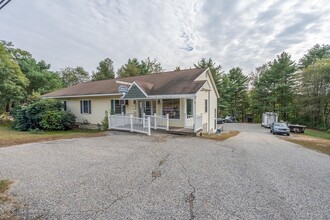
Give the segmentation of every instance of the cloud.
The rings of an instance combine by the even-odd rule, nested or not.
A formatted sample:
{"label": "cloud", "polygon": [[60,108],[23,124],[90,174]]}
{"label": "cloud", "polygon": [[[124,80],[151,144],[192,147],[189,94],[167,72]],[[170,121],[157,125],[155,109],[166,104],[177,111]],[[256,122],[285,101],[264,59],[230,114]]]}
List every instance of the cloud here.
{"label": "cloud", "polygon": [[306,51],[316,43],[325,44],[330,42],[330,7],[326,0],[320,1],[250,1],[184,0],[180,1],[172,0],[165,1],[157,0],[153,1],[105,0],[90,1],[84,0],[58,1],[35,1],[13,1],[0,12],[0,27],[1,38],[13,42],[16,46],[29,51],[38,59],[43,59],[52,64],[52,68],[56,70],[68,66],[82,66],[90,72],[96,69],[99,61],[107,57],[112,59],[117,69],[130,58],[144,59],[148,57],[155,58],[160,61],[165,69],[170,70],[177,66],[184,68],[190,68],[202,58],[211,58],[227,70],[233,67],[239,66],[247,73],[251,71],[256,67],[273,59],[284,50],[292,54],[295,59],[299,59]]}

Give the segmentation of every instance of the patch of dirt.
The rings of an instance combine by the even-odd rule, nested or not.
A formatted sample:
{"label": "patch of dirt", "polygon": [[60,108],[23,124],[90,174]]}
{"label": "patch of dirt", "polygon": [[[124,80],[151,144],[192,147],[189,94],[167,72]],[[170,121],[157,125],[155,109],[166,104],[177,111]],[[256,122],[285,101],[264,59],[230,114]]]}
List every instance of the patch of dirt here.
{"label": "patch of dirt", "polygon": [[291,136],[287,137],[279,137],[282,138],[284,140],[301,145],[307,148],[320,152],[325,154],[330,155],[330,140],[313,137],[301,134],[291,134]]}
{"label": "patch of dirt", "polygon": [[225,131],[219,134],[213,134],[207,135],[209,134],[204,134],[200,137],[203,138],[219,141],[223,141],[227,139],[235,136],[239,134],[241,132],[237,131]]}
{"label": "patch of dirt", "polygon": [[161,143],[165,143],[166,141],[166,139],[168,135],[161,133],[156,133],[152,135],[154,139],[154,142]]}
{"label": "patch of dirt", "polygon": [[10,187],[13,183],[13,181],[7,180],[0,180],[0,219],[7,220],[17,220],[19,219],[15,213],[15,212],[19,206],[17,201],[13,197],[9,195],[8,191]]}

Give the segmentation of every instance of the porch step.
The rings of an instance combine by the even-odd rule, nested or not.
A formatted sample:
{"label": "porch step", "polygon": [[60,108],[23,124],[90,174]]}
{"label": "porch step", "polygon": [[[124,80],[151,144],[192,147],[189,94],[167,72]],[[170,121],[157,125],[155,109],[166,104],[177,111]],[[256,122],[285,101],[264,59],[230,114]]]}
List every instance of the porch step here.
{"label": "porch step", "polygon": [[179,135],[194,136],[198,136],[201,132],[202,130],[199,131],[195,133],[193,129],[184,128],[178,127],[170,127],[168,133],[173,134]]}

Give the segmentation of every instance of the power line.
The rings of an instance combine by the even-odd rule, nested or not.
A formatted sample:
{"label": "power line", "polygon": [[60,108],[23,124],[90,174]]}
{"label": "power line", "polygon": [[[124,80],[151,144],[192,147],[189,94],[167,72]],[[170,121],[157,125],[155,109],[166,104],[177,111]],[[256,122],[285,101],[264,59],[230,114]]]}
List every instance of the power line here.
{"label": "power line", "polygon": [[[0,10],[8,4],[11,0],[6,0],[8,1],[2,0],[0,2]],[[4,2],[4,3],[3,4],[3,2]]]}

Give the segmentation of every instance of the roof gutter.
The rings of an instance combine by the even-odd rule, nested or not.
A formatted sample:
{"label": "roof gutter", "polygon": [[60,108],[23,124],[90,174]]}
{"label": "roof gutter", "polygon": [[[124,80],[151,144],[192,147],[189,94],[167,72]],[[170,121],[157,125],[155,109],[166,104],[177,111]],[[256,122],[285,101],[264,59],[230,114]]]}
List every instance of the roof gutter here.
{"label": "roof gutter", "polygon": [[44,96],[41,98],[73,98],[88,97],[99,97],[114,96],[122,96],[122,94],[120,93],[113,93],[109,94],[98,94],[82,95],[77,95],[61,96]]}
{"label": "roof gutter", "polygon": [[170,99],[187,98],[192,98],[196,97],[196,94],[174,94],[172,95],[149,95],[148,97],[144,98],[124,98],[122,99],[131,100],[136,100],[136,99],[140,100],[144,100],[159,99]]}

